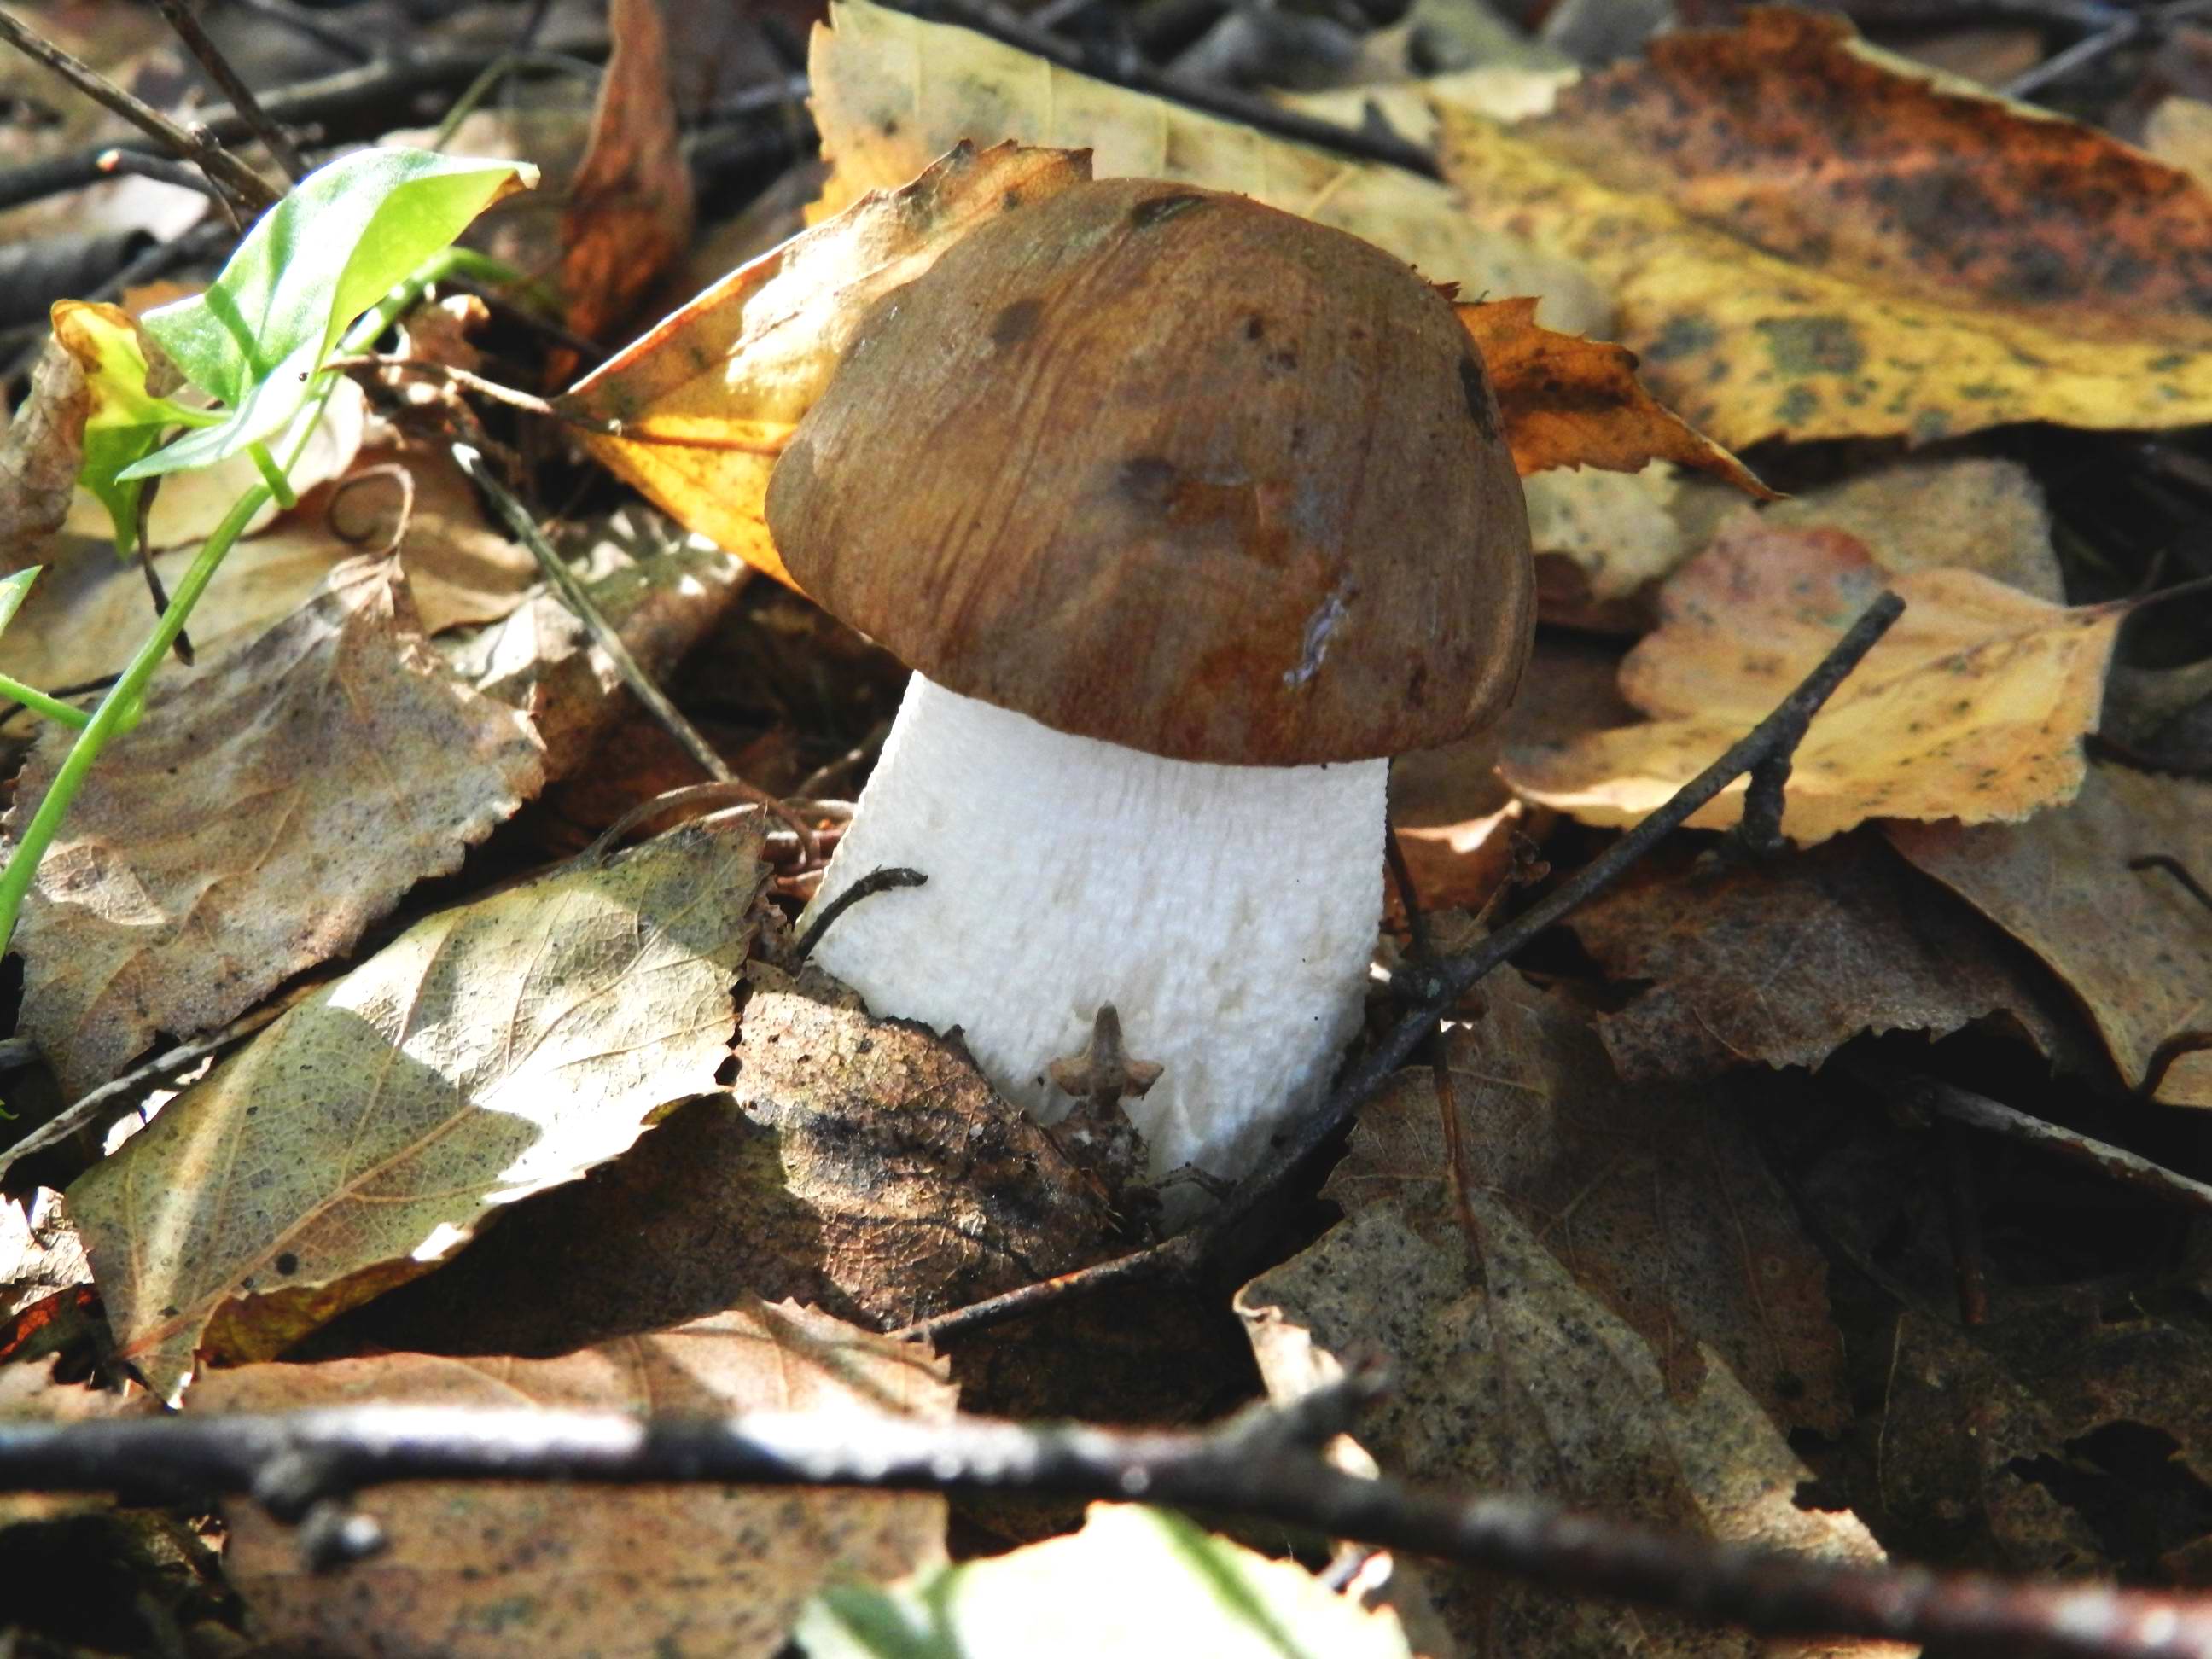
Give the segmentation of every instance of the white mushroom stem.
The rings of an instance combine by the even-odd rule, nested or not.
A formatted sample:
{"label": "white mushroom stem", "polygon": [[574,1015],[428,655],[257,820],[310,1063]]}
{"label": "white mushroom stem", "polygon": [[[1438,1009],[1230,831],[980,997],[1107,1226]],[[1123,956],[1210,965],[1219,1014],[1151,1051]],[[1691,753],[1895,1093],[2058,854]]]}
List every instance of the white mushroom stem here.
{"label": "white mushroom stem", "polygon": [[1287,769],[1182,763],[1052,730],[1028,718],[952,692],[915,675],[855,816],[826,873],[816,908],[875,868],[908,865],[927,874],[927,885],[864,897],[828,928],[814,961],[860,992],[874,1013],[962,1030],[970,1052],[1001,1092],[1048,1122],[1073,1103],[1048,1080],[1051,1062],[1083,1049],[1102,1003],[1117,1006],[1128,1054],[1164,1068],[1150,1092],[1121,1103],[1147,1142],[1155,1176],[1188,1164],[1231,1178],[1256,1163],[1277,1125],[1316,1104],[1358,1019],[1380,910],[1388,762],[1377,760]]}

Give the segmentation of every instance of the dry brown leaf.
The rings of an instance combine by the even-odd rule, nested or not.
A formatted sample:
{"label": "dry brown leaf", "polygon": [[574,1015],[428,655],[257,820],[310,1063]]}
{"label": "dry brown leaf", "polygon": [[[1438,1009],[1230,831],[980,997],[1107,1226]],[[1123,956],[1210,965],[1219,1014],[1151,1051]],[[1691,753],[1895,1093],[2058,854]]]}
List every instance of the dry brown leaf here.
{"label": "dry brown leaf", "polygon": [[1442,110],[1443,162],[1475,222],[1582,263],[1613,288],[1621,310],[1617,336],[1638,353],[1656,395],[1720,442],[1738,448],[1780,434],[1797,439],[1905,434],[1918,441],[2023,419],[2120,428],[2196,423],[2212,416],[2212,330],[2199,272],[2212,251],[2212,198],[2191,178],[2090,128],[1998,100],[1865,46],[1835,15],[1766,7],[1734,31],[1680,30],[1654,40],[1647,57],[1563,88],[1552,114],[1508,127],[1460,110]]}
{"label": "dry brown leaf", "polygon": [[[398,554],[422,632],[431,637],[462,626],[499,621],[520,607],[544,578],[529,550],[489,525],[473,486],[443,448],[402,453],[379,451],[364,455],[341,490],[325,498],[321,523],[292,533],[304,542],[321,532],[324,546],[335,543],[374,550],[398,543]],[[222,580],[228,581],[232,568],[227,562]],[[404,491],[398,471],[408,475]]]}
{"label": "dry brown leaf", "polygon": [[[667,33],[659,0],[611,0],[606,25],[613,49],[600,85],[588,146],[562,209],[561,285],[568,327],[590,338],[621,319],[690,243],[694,221],[692,180],[683,151],[671,89]],[[574,358],[568,354],[548,372],[553,381],[564,380]]]}
{"label": "dry brown leaf", "polygon": [[1630,1081],[1692,1079],[1745,1064],[1815,1066],[1861,1032],[1905,1030],[1942,1035],[1990,1013],[2008,1012],[2050,1052],[2063,1013],[2045,975],[1970,910],[1931,890],[1868,831],[1781,859],[1705,872],[1687,853],[1646,861],[1621,883],[1576,911],[1567,924],[1612,977],[1654,981],[1619,1012],[1600,1015],[1597,1026],[1615,1066]]}
{"label": "dry brown leaf", "polygon": [[[2124,606],[2061,608],[1972,571],[1912,571],[1891,583],[1909,608],[1824,707],[1796,750],[1785,797],[1784,832],[1802,845],[1820,842],[1874,817],[2014,820],[2070,798],[2084,774],[2080,738],[2096,720],[2105,674]],[[1764,718],[1807,674],[1884,586],[1880,568],[1858,542],[1836,531],[1768,530],[1754,523],[1735,526],[1672,578],[1662,592],[1663,623],[1623,664],[1622,691],[1654,720],[1506,757],[1505,775],[1518,793],[1593,824],[1627,825],[1656,807]],[[1738,819],[1746,781],[1741,778],[1688,821],[1697,828],[1726,828]]]}
{"label": "dry brown leaf", "polygon": [[[1485,985],[1489,1011],[1453,1041],[1450,1107],[1422,1073],[1407,1073],[1363,1115],[1351,1152],[1328,1188],[1347,1218],[1313,1248],[1245,1286],[1237,1297],[1273,1394],[1297,1395],[1355,1352],[1388,1354],[1397,1388],[1364,1419],[1359,1437],[1386,1470],[1461,1487],[1525,1492],[1721,1539],[1865,1561],[1880,1558],[1875,1542],[1852,1515],[1801,1510],[1793,1500],[1806,1472],[1788,1449],[1784,1425],[1846,1420],[1839,1341],[1826,1318],[1824,1267],[1739,1126],[1698,1097],[1653,1098],[1620,1085],[1577,1017],[1508,974]],[[1623,1650],[1670,1656],[1751,1655],[1753,1643],[1634,1613],[1574,1602],[1467,1571],[1430,1574],[1433,1603],[1466,1651],[1531,1656]]]}
{"label": "dry brown leaf", "polygon": [[1556,468],[1592,467],[1634,473],[1657,459],[1711,473],[1755,497],[1771,498],[1772,493],[1736,459],[1655,402],[1636,379],[1636,357],[1620,345],[1550,331],[1534,324],[1537,299],[1516,298],[1456,307],[1461,321],[1478,346],[1492,384],[1516,469],[1523,477]]}
{"label": "dry brown leaf", "polygon": [[[792,1618],[817,1587],[845,1577],[895,1578],[943,1562],[945,1506],[941,1497],[691,1485],[676,1487],[434,1482],[384,1489],[368,1503],[392,1540],[388,1549],[334,1581],[304,1567],[294,1531],[245,1502],[229,1507],[226,1567],[258,1638],[289,1651],[434,1656],[550,1654],[765,1659],[782,1649]],[[952,1417],[955,1391],[928,1347],[866,1334],[809,1309],[751,1302],[684,1326],[547,1359],[453,1359],[404,1353],[311,1365],[257,1365],[210,1375],[192,1395],[194,1413],[270,1412],[369,1403],[621,1412],[696,1418],[748,1411],[893,1413],[933,1423]]]}
{"label": "dry brown leaf", "polygon": [[[1916,866],[1956,892],[2047,963],[2085,1006],[2125,1079],[2138,1087],[2149,1077],[2162,1043],[2212,1026],[2212,915],[2169,870],[2129,868],[2130,860],[2148,857],[2174,859],[2201,881],[2212,868],[2212,786],[2111,766],[2097,766],[2071,805],[2018,825],[1894,824],[1887,827],[1891,842]],[[2155,1098],[2172,1104],[2212,1108],[2212,1052],[2180,1053],[2155,1090]]]}
{"label": "dry brown leaf", "polygon": [[[295,974],[346,949],[415,882],[458,867],[466,850],[543,786],[540,744],[524,719],[458,683],[407,625],[404,588],[390,564],[364,561],[338,568],[302,610],[218,663],[157,691],[141,725],[110,744],[40,867],[15,937],[27,963],[21,1030],[36,1040],[72,1098],[115,1075],[161,1031],[184,1037],[221,1025]],[[67,731],[43,735],[22,771],[9,823],[19,828],[43,798],[70,747]]]}
{"label": "dry brown leaf", "polygon": [[752,932],[751,903],[763,879],[757,830],[691,827],[652,842],[614,865],[575,866],[422,921],[352,973],[293,1008],[69,1189],[69,1204],[91,1255],[120,1353],[166,1398],[181,1392],[203,1346],[218,1359],[267,1358],[339,1311],[430,1267],[468,1238],[489,1209],[570,1179],[629,1146],[658,1107],[711,1088],[732,1019],[729,988]]}
{"label": "dry brown leaf", "polygon": [[51,558],[47,544],[66,521],[82,463],[84,427],[93,401],[82,366],[58,341],[50,340],[38,362],[28,394],[0,437],[0,576]]}
{"label": "dry brown leaf", "polygon": [[810,54],[812,113],[834,173],[819,211],[836,211],[868,190],[899,187],[960,141],[1090,149],[1094,176],[1164,178],[1239,193],[1364,237],[1414,266],[1433,283],[1455,282],[1467,295],[1541,295],[1545,324],[1571,334],[1607,333],[1611,305],[1576,260],[1535,252],[1516,234],[1471,225],[1447,187],[1395,167],[1356,161],[1075,73],[969,30],[929,21],[863,0],[836,0],[828,26],[817,26]]}
{"label": "dry brown leaf", "polygon": [[873,299],[920,276],[964,231],[1021,202],[1053,194],[1085,178],[1080,158],[1066,153],[1000,147],[980,154],[961,148],[890,192],[857,201],[849,211],[737,270],[578,384],[568,400],[593,419],[622,421],[625,436],[586,435],[585,441],[599,459],[692,529],[753,566],[788,581],[761,514],[769,477],[790,432],[822,391]]}

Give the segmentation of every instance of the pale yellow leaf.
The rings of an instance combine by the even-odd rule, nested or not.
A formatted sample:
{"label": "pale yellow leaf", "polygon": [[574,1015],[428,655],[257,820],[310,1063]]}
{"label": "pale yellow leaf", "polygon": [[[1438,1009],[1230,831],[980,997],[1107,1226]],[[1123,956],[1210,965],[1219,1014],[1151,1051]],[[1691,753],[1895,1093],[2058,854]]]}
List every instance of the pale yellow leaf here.
{"label": "pale yellow leaf", "polygon": [[[1972,571],[1912,571],[1892,583],[1909,608],[1816,716],[1796,754],[1785,794],[1784,832],[1802,844],[1816,843],[1870,817],[2017,819],[2071,798],[2084,775],[2081,738],[2095,722],[2122,608],[2057,606]],[[1504,771],[1518,793],[1592,823],[1625,826],[1656,807],[1768,714],[1826,653],[1885,584],[1863,545],[1836,531],[1769,529],[1740,525],[1675,574],[1662,592],[1662,624],[1622,665],[1622,691],[1654,720],[1509,754]],[[1737,821],[1746,783],[1741,778],[1688,821],[1697,828],[1724,828]]]}
{"label": "pale yellow leaf", "polygon": [[422,921],[353,972],[292,1009],[70,1188],[68,1203],[88,1245],[120,1355],[167,1398],[180,1393],[204,1345],[221,1358],[265,1358],[337,1312],[428,1267],[467,1239],[489,1208],[574,1178],[629,1146],[658,1107],[711,1088],[734,1023],[730,988],[750,933],[752,901],[763,878],[756,830],[686,827],[609,866],[579,865]]}

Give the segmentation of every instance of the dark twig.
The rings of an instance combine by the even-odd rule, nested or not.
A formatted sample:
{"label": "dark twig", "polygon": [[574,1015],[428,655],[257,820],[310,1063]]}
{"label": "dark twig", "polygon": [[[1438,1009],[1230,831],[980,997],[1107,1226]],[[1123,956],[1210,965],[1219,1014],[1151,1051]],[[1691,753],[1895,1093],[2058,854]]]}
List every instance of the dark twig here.
{"label": "dark twig", "polygon": [[200,166],[216,184],[236,195],[257,211],[274,204],[282,194],[228,149],[206,129],[192,131],[114,83],[75,56],[48,41],[6,11],[0,11],[0,39],[53,70],[93,100],[125,118],[178,155]]}
{"label": "dark twig", "polygon": [[247,125],[291,181],[296,184],[310,169],[291,138],[265,112],[255,95],[202,27],[184,0],[155,0],[163,16],[220,92],[229,100],[234,112]]}
{"label": "dark twig", "polygon": [[924,886],[929,878],[921,871],[902,866],[884,866],[860,878],[823,908],[797,941],[793,952],[793,960],[803,963],[809,957],[828,929],[852,907],[865,899],[887,890]]}
{"label": "dark twig", "polygon": [[1422,1000],[1346,1071],[1321,1109],[1291,1126],[1259,1166],[1238,1182],[1217,1208],[1195,1227],[1143,1249],[917,1322],[898,1334],[934,1339],[1000,1322],[1066,1297],[1115,1285],[1195,1273],[1298,1168],[1334,1139],[1434,1028],[1437,1018],[1484,977],[1626,872],[1726,787],[1780,747],[1799,740],[1814,714],[1905,610],[1903,599],[1885,591],[1811,672],[1765,719],[1659,808],[1522,915],[1424,975]]}
{"label": "dark twig", "polygon": [[808,862],[819,859],[819,848],[812,826],[793,807],[739,777],[670,789],[639,802],[625,811],[576,857],[579,863],[590,864],[602,861],[628,832],[641,823],[669,811],[692,805],[750,805],[781,819],[793,830]]}
{"label": "dark twig", "polygon": [[1425,911],[1395,823],[1386,825],[1385,853],[1388,870],[1398,894],[1400,905],[1406,917],[1413,955],[1424,964],[1434,959],[1433,941]]}
{"label": "dark twig", "polygon": [[100,152],[94,163],[102,174],[138,176],[197,192],[220,202],[228,200],[198,167],[135,149],[115,148]]}
{"label": "dark twig", "polygon": [[1345,127],[1289,111],[1267,100],[1101,57],[1039,27],[1000,0],[930,0],[915,9],[925,17],[933,15],[1083,75],[1106,81],[1309,146],[1364,161],[1385,164],[1431,178],[1441,176],[1436,159],[1427,151],[1389,133]]}
{"label": "dark twig", "polygon": [[285,1521],[314,1520],[325,1560],[359,1557],[380,1541],[376,1523],[350,1509],[353,1494],[376,1486],[424,1480],[559,1480],[609,1484],[705,1482],[1145,1501],[1284,1525],[1512,1575],[1577,1594],[1639,1601],[1771,1635],[1843,1635],[1936,1644],[1957,1656],[2070,1656],[2076,1659],[2212,1659],[2212,1600],[2090,1585],[2029,1584],[1867,1564],[1844,1564],[1675,1536],[1521,1497],[1462,1497],[1344,1473],[1304,1447],[1347,1413],[1329,1397],[1289,1414],[1251,1413],[1206,1432],[1115,1431],[970,1419],[933,1424],[905,1418],[763,1413],[717,1419],[643,1421],[623,1413],[375,1405],[280,1415],[186,1415],[70,1424],[0,1422],[0,1489],[116,1491],[129,1496],[249,1495]]}
{"label": "dark twig", "polygon": [[2154,869],[2161,870],[2172,876],[2209,912],[2212,912],[2212,894],[2180,860],[2168,854],[2148,854],[2129,860],[2127,866],[2132,872]]}

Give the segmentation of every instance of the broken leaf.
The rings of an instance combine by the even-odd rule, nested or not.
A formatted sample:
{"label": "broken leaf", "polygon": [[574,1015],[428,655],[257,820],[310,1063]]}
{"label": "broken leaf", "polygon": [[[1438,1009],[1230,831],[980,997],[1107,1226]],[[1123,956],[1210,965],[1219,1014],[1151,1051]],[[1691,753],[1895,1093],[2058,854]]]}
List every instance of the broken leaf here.
{"label": "broken leaf", "polygon": [[[416,881],[457,868],[465,851],[542,786],[541,747],[526,720],[456,682],[408,625],[404,586],[391,564],[364,560],[339,568],[301,610],[217,663],[158,689],[141,724],[112,744],[77,796],[66,827],[40,863],[16,937],[27,964],[21,1030],[38,1042],[72,1098],[115,1075],[161,1031],[187,1037],[229,1020],[293,975],[347,949]],[[19,779],[10,825],[27,822],[68,755],[70,733],[43,732]]]}
{"label": "broken leaf", "polygon": [[1736,30],[1680,30],[1653,39],[1645,57],[1561,89],[1553,113],[1507,127],[1460,109],[1441,109],[1443,160],[1474,222],[1583,264],[1611,287],[1620,307],[1618,337],[1638,353],[1658,397],[1721,443],[1905,434],[1917,441],[2025,419],[2102,428],[2182,425],[2212,418],[2212,325],[2197,270],[2212,248],[2212,198],[2190,177],[2086,126],[1988,96],[1866,46],[1831,12],[1759,9]]}
{"label": "broken leaf", "polygon": [[960,148],[896,190],[855,202],[849,210],[738,270],[578,384],[569,400],[594,419],[623,422],[623,436],[590,435],[584,441],[599,458],[690,527],[747,562],[788,581],[761,515],[769,477],[789,434],[826,384],[873,299],[918,276],[964,231],[1024,200],[1048,196],[1084,179],[1080,159],[1065,153],[1000,147],[979,154]]}
{"label": "broken leaf", "polygon": [[1573,334],[1608,331],[1610,306],[1577,260],[1535,251],[1516,234],[1470,224],[1446,186],[1392,166],[1352,161],[1076,73],[982,35],[860,0],[836,0],[828,26],[817,25],[810,53],[812,113],[834,171],[821,210],[836,211],[868,190],[900,186],[960,141],[1091,149],[1094,176],[1162,178],[1237,193],[1364,237],[1414,266],[1432,283],[1455,282],[1466,295],[1541,295],[1546,325]]}
{"label": "broken leaf", "polygon": [[[2105,674],[2124,606],[2058,607],[1972,571],[1912,571],[1891,583],[1908,608],[1819,713],[1796,752],[1785,793],[1784,831],[1802,845],[1818,842],[1874,817],[2014,820],[2070,798],[2084,775],[2081,737],[2096,720]],[[1656,808],[1769,714],[1826,653],[1884,585],[1880,570],[1862,544],[1837,531],[1770,529],[1738,524],[1670,579],[1662,593],[1662,623],[1623,663],[1622,691],[1654,720],[1507,756],[1504,772],[1516,792],[1591,823],[1625,826]],[[1697,828],[1725,828],[1737,820],[1747,781],[1740,778],[1688,821]]]}
{"label": "broken leaf", "polygon": [[1212,1534],[1172,1510],[1099,1504],[1091,1508],[1083,1531],[990,1559],[935,1570],[892,1589],[854,1585],[826,1589],[805,1612],[794,1634],[809,1659],[1112,1659],[1142,1651],[1198,1654],[1220,1659],[1410,1659],[1410,1650],[1394,1613],[1369,1610],[1321,1583],[1296,1563],[1273,1559]]}
{"label": "broken leaf", "polygon": [[[894,1577],[943,1563],[945,1504],[939,1496],[713,1486],[637,1486],[429,1482],[383,1489],[365,1503],[391,1538],[390,1548],[347,1570],[342,1592],[302,1564],[294,1531],[246,1502],[228,1507],[228,1576],[246,1603],[256,1636],[288,1651],[432,1656],[538,1652],[766,1659],[783,1648],[793,1616],[817,1587],[844,1578]],[[952,1417],[954,1390],[927,1346],[866,1334],[807,1308],[748,1302],[686,1325],[545,1359],[454,1359],[404,1353],[307,1365],[261,1364],[210,1374],[191,1395],[194,1413],[271,1412],[368,1403],[598,1411],[702,1419],[750,1411],[893,1413],[939,1423]]]}
{"label": "broken leaf", "polygon": [[609,866],[576,866],[422,921],[352,973],[293,1008],[72,1186],[68,1194],[124,1358],[167,1399],[180,1394],[203,1346],[222,1358],[267,1358],[340,1310],[429,1267],[468,1238],[489,1209],[574,1177],[631,1146],[656,1108],[712,1087],[732,1018],[729,988],[751,932],[751,903],[763,878],[756,830],[684,828]]}
{"label": "broken leaf", "polygon": [[1567,923],[1612,977],[1653,981],[1620,1010],[1597,1018],[1607,1052],[1628,1081],[1693,1079],[1744,1064],[1815,1066],[1858,1034],[1907,1029],[1940,1036],[2000,1011],[2015,1017],[2049,1053],[2063,1012],[2044,977],[1969,909],[1932,890],[1868,830],[1772,860],[1703,869],[1690,854],[1660,855],[1574,913]]}
{"label": "broken leaf", "polygon": [[2212,1052],[2178,1050],[2165,1070],[2160,1049],[2212,1027],[2212,915],[2168,865],[2130,867],[2141,860],[2169,860],[2201,882],[2212,869],[2212,786],[2100,764],[2070,805],[2017,825],[1892,824],[1889,839],[1917,867],[1953,890],[2042,958],[2082,1001],[2126,1081],[2141,1087],[2160,1072],[2154,1097],[2172,1104],[2212,1107]]}
{"label": "broken leaf", "polygon": [[1620,346],[1541,329],[1534,322],[1538,300],[1521,297],[1455,307],[1462,324],[1477,345],[1498,398],[1502,421],[1517,471],[1524,476],[1555,468],[1586,466],[1634,473],[1657,459],[1708,471],[1756,497],[1773,495],[1734,457],[1697,433],[1651,398],[1636,380],[1636,357]]}

